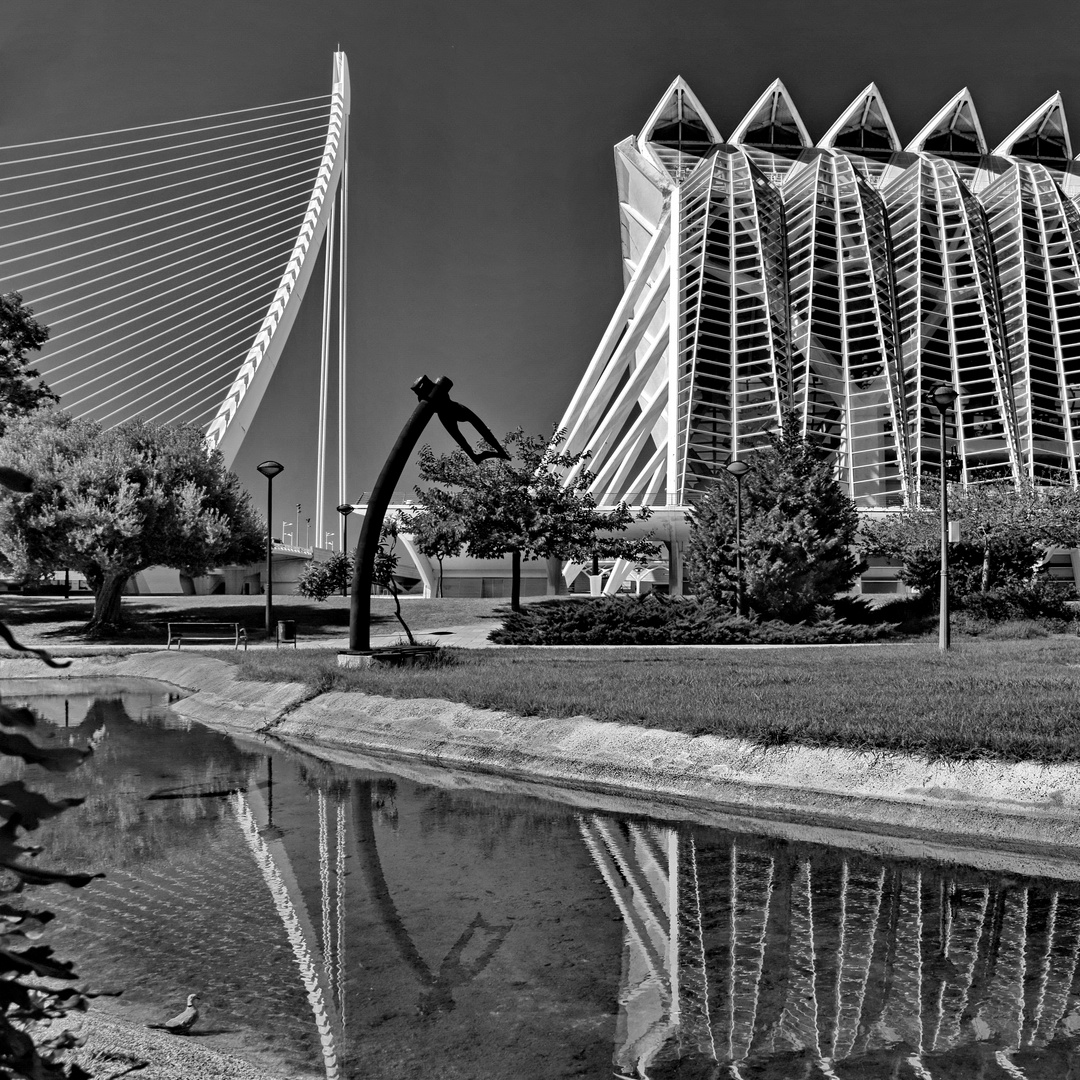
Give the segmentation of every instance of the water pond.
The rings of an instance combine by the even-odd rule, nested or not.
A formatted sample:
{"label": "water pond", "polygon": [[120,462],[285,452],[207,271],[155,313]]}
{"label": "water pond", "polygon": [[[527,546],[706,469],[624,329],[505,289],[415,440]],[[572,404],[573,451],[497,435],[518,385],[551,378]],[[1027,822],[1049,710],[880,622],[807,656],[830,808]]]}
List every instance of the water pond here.
{"label": "water pond", "polygon": [[1080,885],[1067,870],[1051,878],[993,871],[942,856],[921,859],[598,811],[538,798],[421,783],[380,767],[360,770],[238,740],[184,722],[168,709],[170,692],[155,683],[9,682],[4,701],[32,705],[52,741],[96,745],[91,760],[63,779],[26,769],[38,789],[87,799],[39,833],[50,864],[107,874],[81,892],[52,887],[40,897],[58,916],[48,942],[76,963],[93,989],[124,991],[96,1006],[139,1025],[162,1020],[192,992],[202,995],[202,1015],[192,1036],[290,1077],[540,1079],[551,1077],[796,1079],[1080,1077]]}

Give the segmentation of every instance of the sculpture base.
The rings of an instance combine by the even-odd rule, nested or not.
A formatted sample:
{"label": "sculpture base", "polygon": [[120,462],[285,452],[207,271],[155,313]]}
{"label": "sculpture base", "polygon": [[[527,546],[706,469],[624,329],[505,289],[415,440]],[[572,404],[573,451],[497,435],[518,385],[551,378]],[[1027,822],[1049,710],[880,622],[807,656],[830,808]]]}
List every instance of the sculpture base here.
{"label": "sculpture base", "polygon": [[367,668],[373,666],[374,663],[372,651],[342,651],[337,653],[338,667],[349,668]]}
{"label": "sculpture base", "polygon": [[338,653],[338,666],[345,668],[370,668],[376,666],[400,666],[426,663],[435,658],[437,645],[404,645],[385,647],[373,650],[343,651]]}

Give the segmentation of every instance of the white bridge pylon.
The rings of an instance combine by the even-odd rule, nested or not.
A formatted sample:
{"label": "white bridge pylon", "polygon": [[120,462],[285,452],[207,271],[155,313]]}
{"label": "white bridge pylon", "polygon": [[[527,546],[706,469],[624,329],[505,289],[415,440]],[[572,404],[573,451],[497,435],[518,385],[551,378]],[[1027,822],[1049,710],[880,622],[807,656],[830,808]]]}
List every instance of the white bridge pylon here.
{"label": "white bridge pylon", "polygon": [[[342,206],[341,225],[346,222],[344,207],[347,185],[347,136],[350,101],[350,87],[347,58],[340,50],[334,55],[334,77],[329,121],[321,163],[295,243],[277,289],[252,344],[206,435],[209,445],[220,450],[229,465],[234,460],[279,359],[312,273],[315,255],[329,230],[326,248],[326,271],[322,360],[324,371],[328,356],[329,300],[331,296],[334,206],[340,190]],[[341,300],[344,305],[344,257],[347,245],[340,243]],[[344,333],[339,334],[339,351],[344,357]],[[325,402],[320,400],[320,422],[325,414]],[[316,516],[321,528],[322,513]]]}
{"label": "white bridge pylon", "polygon": [[109,427],[137,418],[159,424],[189,423],[203,428],[209,448],[219,450],[231,468],[277,365],[322,248],[326,255],[319,413],[316,537],[322,536],[331,350],[338,349],[338,501],[344,501],[344,411],[346,296],[347,167],[350,84],[346,55],[334,53],[331,93],[191,118],[0,147],[0,293],[18,291],[51,335],[35,365],[67,411]]}

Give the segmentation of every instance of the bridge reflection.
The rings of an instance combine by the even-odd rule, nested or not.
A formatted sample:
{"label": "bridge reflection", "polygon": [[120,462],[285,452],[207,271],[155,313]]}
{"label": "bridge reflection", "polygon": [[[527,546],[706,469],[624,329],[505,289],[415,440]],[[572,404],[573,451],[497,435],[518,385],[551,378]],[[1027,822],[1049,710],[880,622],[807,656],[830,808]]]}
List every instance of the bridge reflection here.
{"label": "bridge reflection", "polygon": [[625,922],[624,949],[614,1063],[616,1075],[633,1078],[680,1076],[879,1076],[942,1077],[975,1076],[1060,1077],[1062,1064],[1041,1054],[1058,1034],[1069,1036],[1080,1024],[1080,1015],[1067,1012],[1080,952],[1080,891],[1073,885],[996,878],[956,867],[884,862],[867,856],[636,822],[590,814],[578,818],[581,833]]}

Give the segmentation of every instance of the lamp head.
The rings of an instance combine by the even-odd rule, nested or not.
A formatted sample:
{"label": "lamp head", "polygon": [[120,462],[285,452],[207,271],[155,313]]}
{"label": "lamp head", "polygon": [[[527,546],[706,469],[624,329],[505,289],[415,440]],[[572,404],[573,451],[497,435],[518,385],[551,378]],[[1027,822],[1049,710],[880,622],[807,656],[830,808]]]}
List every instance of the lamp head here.
{"label": "lamp head", "polygon": [[734,458],[725,465],[726,471],[738,480],[742,478],[749,470],[750,466],[746,461]]}
{"label": "lamp head", "polygon": [[352,504],[342,503],[337,506],[336,509],[338,513],[346,517],[354,511],[354,507]]}
{"label": "lamp head", "polygon": [[269,480],[271,480],[280,473],[284,471],[284,466],[273,460],[262,461],[257,467],[257,470]]}
{"label": "lamp head", "polygon": [[959,395],[957,390],[951,385],[942,383],[935,386],[931,392],[932,399],[939,410],[944,413],[956,400]]}

